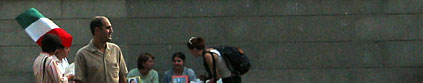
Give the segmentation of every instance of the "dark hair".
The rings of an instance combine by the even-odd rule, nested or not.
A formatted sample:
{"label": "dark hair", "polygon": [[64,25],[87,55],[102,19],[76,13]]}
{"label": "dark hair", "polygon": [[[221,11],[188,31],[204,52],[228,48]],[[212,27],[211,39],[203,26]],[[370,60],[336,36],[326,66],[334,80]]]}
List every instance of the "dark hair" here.
{"label": "dark hair", "polygon": [[137,62],[138,69],[144,69],[144,68],[143,64],[148,61],[148,59],[151,57],[154,61],[154,56],[153,56],[149,53],[141,53],[138,58],[138,64]]}
{"label": "dark hair", "polygon": [[184,62],[185,60],[185,55],[181,52],[178,52],[174,53],[172,57],[172,61],[176,58],[174,57],[178,57],[181,58]]}
{"label": "dark hair", "polygon": [[93,36],[95,32],[95,28],[97,27],[100,27],[100,30],[103,25],[103,20],[108,19],[104,16],[95,16],[92,20],[90,24],[90,29]]}
{"label": "dark hair", "polygon": [[205,48],[205,40],[201,37],[192,37],[192,39],[191,37],[187,43],[187,47],[192,50],[193,49],[201,50]]}
{"label": "dark hair", "polygon": [[61,40],[60,39],[57,35],[51,34],[46,34],[41,41],[41,47],[43,52],[47,52],[49,53],[53,52],[57,49],[62,49],[65,47],[62,44]]}

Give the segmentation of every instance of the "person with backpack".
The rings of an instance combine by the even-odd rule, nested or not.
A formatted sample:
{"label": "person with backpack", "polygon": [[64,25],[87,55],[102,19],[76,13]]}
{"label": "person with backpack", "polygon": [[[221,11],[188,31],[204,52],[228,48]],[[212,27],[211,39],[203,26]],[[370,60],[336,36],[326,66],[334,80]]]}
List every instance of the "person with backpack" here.
{"label": "person with backpack", "polygon": [[[191,37],[187,43],[187,47],[189,48],[190,52],[194,57],[198,57],[202,56],[204,62],[203,63],[208,73],[208,75],[206,78],[207,81],[208,79],[208,83],[216,83],[217,80],[222,79],[222,83],[241,83],[241,79],[240,75],[244,74],[244,73],[248,72],[248,71],[250,65],[249,64],[248,57],[247,59],[245,55],[243,61],[248,63],[248,68],[246,67],[245,67],[247,71],[246,72],[238,73],[237,69],[241,68],[243,67],[236,68],[229,62],[234,62],[229,59],[228,58],[223,51],[225,50],[219,50],[216,48],[205,48],[205,40],[201,37]],[[241,50],[236,50],[238,51],[234,51],[230,54],[238,53],[237,58],[242,55],[243,57],[243,51]],[[225,51],[226,52],[231,52],[229,51]]]}

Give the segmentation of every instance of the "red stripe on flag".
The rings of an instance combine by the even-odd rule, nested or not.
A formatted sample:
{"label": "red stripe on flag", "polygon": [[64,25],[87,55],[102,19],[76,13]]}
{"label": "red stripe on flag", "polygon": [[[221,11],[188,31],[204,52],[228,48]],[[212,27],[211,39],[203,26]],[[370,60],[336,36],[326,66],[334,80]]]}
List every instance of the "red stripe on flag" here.
{"label": "red stripe on flag", "polygon": [[70,47],[72,43],[72,39],[73,40],[71,35],[64,30],[60,28],[57,28],[53,29],[48,32],[39,38],[36,42],[39,46],[42,46],[41,40],[43,39],[44,35],[49,34],[54,34],[58,36],[59,38],[60,36],[61,41],[63,45],[63,46],[68,47]]}

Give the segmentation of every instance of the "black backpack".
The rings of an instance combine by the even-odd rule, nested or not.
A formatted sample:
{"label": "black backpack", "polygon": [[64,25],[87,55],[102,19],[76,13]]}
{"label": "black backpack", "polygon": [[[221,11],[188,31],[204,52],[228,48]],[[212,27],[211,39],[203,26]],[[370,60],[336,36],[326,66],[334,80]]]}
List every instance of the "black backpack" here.
{"label": "black backpack", "polygon": [[231,67],[230,68],[228,64],[228,68],[234,73],[238,75],[242,75],[248,72],[251,66],[250,62],[248,58],[244,53],[244,52],[241,48],[228,46],[221,46],[219,47],[214,47],[214,49],[218,50],[221,54],[226,63],[231,65]]}

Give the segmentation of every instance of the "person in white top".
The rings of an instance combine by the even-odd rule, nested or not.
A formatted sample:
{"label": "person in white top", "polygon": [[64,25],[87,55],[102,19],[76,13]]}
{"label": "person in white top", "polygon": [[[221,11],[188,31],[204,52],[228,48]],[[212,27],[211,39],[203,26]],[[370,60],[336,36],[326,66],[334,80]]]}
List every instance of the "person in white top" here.
{"label": "person in white top", "polygon": [[69,61],[68,63],[67,58],[63,58],[62,61],[61,59],[59,63],[58,61],[58,67],[59,67],[61,71],[65,71],[68,66],[69,66]]}

